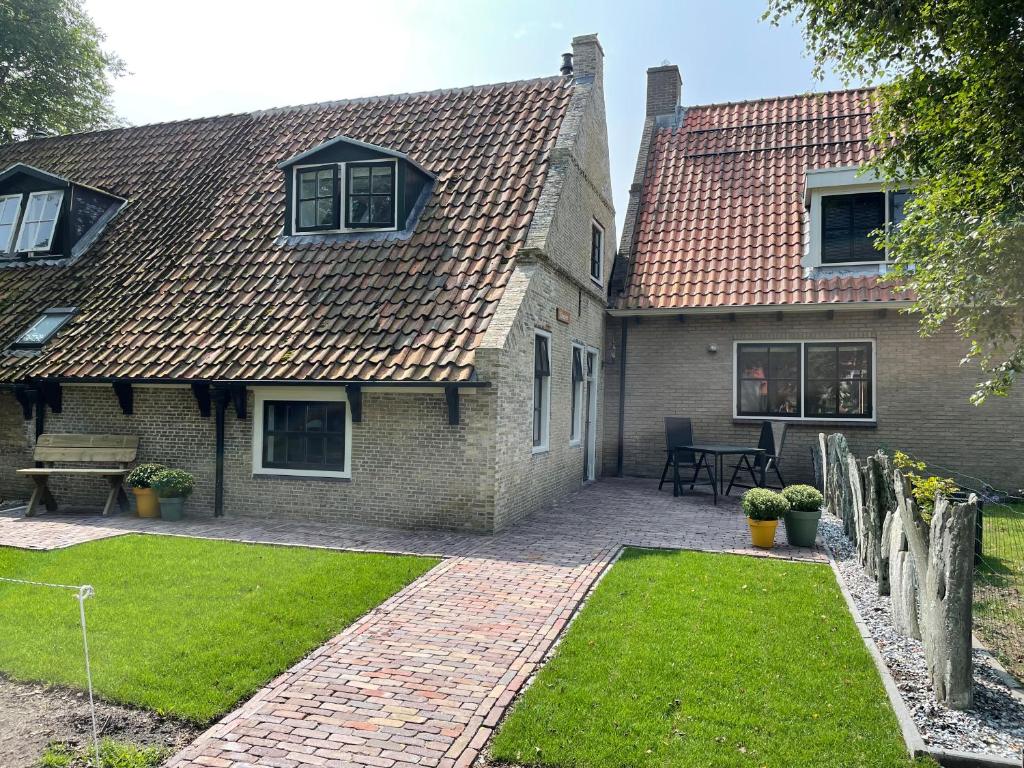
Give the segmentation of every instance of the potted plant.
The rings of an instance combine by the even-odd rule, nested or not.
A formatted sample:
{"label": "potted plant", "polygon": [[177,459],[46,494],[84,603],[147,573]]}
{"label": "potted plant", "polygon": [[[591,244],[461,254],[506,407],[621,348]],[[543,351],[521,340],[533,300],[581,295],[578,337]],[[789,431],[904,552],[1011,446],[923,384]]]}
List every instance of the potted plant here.
{"label": "potted plant", "polygon": [[154,463],[139,464],[129,472],[125,479],[125,484],[131,488],[136,500],[136,510],[139,517],[154,518],[159,516],[159,503],[157,495],[152,486],[153,477],[167,468],[163,465]]}
{"label": "potted plant", "polygon": [[813,547],[816,539],[818,523],[821,516],[821,510],[824,499],[821,493],[814,487],[807,485],[794,485],[784,488],[781,493],[789,501],[790,509],[784,515],[784,522],[787,540],[790,545],[801,547]]}
{"label": "potted plant", "polygon": [[182,519],[185,500],[192,492],[194,488],[194,480],[191,474],[182,470],[170,469],[164,469],[153,477],[152,486],[160,498],[160,515],[162,519],[175,521]]}
{"label": "potted plant", "polygon": [[749,490],[743,495],[741,503],[748,520],[753,546],[761,548],[772,548],[774,544],[774,538],[779,517],[785,514],[789,509],[789,503],[785,497],[778,493],[764,488],[754,488]]}

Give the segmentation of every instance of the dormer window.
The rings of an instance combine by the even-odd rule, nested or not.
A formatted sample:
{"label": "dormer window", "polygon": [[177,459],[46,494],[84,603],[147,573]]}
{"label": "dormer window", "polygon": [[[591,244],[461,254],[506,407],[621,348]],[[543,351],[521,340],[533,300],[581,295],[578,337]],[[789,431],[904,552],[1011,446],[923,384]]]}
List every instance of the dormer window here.
{"label": "dormer window", "polygon": [[52,243],[63,198],[63,191],[45,191],[41,192],[32,192],[29,196],[24,218],[21,225],[17,248],[18,252],[41,251],[48,251]]}
{"label": "dormer window", "polygon": [[410,230],[417,212],[423,209],[433,187],[434,175],[401,152],[344,137],[336,137],[280,163],[279,167],[284,171],[286,203],[284,236],[346,235]]}
{"label": "dormer window", "polygon": [[124,203],[124,199],[103,191],[18,162],[0,173],[0,268],[31,261],[49,261],[80,256],[87,250]]}
{"label": "dormer window", "polygon": [[857,168],[810,169],[807,173],[805,196],[807,208],[807,248],[802,265],[810,271],[821,268],[848,267],[863,270],[884,271],[888,253],[876,247],[876,235],[898,225],[904,219],[903,208],[912,193],[906,190],[888,191],[877,177],[862,176]]}
{"label": "dormer window", "polygon": [[75,312],[75,308],[52,308],[47,310],[24,332],[12,343],[11,348],[18,349],[39,350],[64,325],[71,319]]}

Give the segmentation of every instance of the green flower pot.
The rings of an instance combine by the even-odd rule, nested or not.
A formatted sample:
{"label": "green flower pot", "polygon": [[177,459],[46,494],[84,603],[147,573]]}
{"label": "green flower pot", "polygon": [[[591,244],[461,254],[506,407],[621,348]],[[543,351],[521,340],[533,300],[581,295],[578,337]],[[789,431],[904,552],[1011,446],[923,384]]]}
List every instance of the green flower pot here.
{"label": "green flower pot", "polygon": [[784,514],[784,522],[787,541],[791,546],[804,547],[811,547],[815,545],[818,524],[821,514],[821,510],[811,511],[792,510]]}
{"label": "green flower pot", "polygon": [[160,515],[163,520],[172,521],[178,521],[183,519],[184,511],[185,497],[162,497],[160,500]]}

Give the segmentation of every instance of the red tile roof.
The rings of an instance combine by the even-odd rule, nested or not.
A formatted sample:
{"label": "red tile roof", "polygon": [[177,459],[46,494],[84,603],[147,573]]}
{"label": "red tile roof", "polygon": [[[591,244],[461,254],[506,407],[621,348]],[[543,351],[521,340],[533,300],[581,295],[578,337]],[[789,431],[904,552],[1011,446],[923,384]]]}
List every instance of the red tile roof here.
{"label": "red tile roof", "polygon": [[[127,204],[82,259],[66,266],[0,268],[0,348],[11,342],[48,306],[75,306],[79,313],[35,358],[0,352],[0,379],[10,381],[32,376],[258,380],[281,379],[466,381],[474,377],[474,354],[510,276],[539,198],[550,155],[572,91],[569,78],[550,78],[497,85],[346,101],[28,141],[0,147],[0,169],[20,161],[127,198]],[[279,238],[284,214],[283,175],[276,163],[339,135],[399,150],[437,175],[436,186],[410,238],[296,243]]]}
{"label": "red tile roof", "polygon": [[812,280],[803,276],[804,183],[807,169],[859,165],[869,157],[870,90],[847,91],[686,108],[679,127],[658,128],[653,134],[643,186],[633,252],[623,293],[613,306],[626,310],[718,308],[879,301],[894,300],[893,292],[877,285],[876,277],[854,276]]}

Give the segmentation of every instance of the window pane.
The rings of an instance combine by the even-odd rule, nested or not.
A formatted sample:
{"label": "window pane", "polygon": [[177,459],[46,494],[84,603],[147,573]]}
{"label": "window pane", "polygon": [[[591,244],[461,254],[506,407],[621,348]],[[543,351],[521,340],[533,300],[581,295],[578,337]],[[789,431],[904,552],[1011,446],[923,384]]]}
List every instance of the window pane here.
{"label": "window pane", "polygon": [[287,446],[287,461],[291,464],[305,464],[305,447],[306,439],[304,435],[287,434],[286,438]]}
{"label": "window pane", "polygon": [[372,177],[371,192],[376,193],[385,193],[390,194],[392,189],[392,176],[393,166],[389,165],[376,166],[372,170]]}
{"label": "window pane", "polygon": [[368,167],[352,167],[349,169],[350,179],[350,192],[358,194],[367,194],[370,190],[370,182],[369,184],[370,170]]}
{"label": "window pane", "polygon": [[41,344],[46,341],[49,337],[64,319],[65,315],[44,315],[35,322],[22,336],[18,338],[17,342],[27,344]]}
{"label": "window pane", "polygon": [[299,193],[300,199],[310,199],[316,196],[316,172],[299,173]]}
{"label": "window pane", "polygon": [[[0,226],[8,226],[14,224],[16,221],[21,199],[19,195],[18,197],[11,197],[0,201]],[[6,243],[1,236],[0,237],[0,244]]]}
{"label": "window pane", "polygon": [[287,461],[287,438],[283,435],[273,435],[268,438],[266,445],[267,454],[266,461],[273,463],[283,463]]}
{"label": "window pane", "polygon": [[912,192],[905,190],[900,190],[890,194],[890,221],[893,226],[898,226],[903,220],[905,216],[904,210],[906,202],[912,197]]}
{"label": "window pane", "polygon": [[0,225],[0,251],[6,252],[10,249],[10,245],[14,228],[13,225]]}
{"label": "window pane", "polygon": [[288,416],[287,427],[288,431],[297,432],[303,431],[305,424],[305,415],[306,409],[304,404],[288,404]]}
{"label": "window pane", "polygon": [[323,464],[325,449],[323,436],[308,436],[306,439],[306,456],[305,460],[307,464]]}
{"label": "window pane", "polygon": [[769,364],[769,379],[781,378],[794,379],[799,377],[799,346],[773,346],[770,351]]}
{"label": "window pane", "polygon": [[806,376],[808,380],[828,380],[836,378],[836,358],[834,346],[823,347],[807,345],[806,349],[807,361],[807,371]]}
{"label": "window pane", "polygon": [[350,222],[354,224],[364,224],[369,223],[369,196],[365,195],[356,196],[354,195],[349,197],[349,214]]}
{"label": "window pane", "polygon": [[371,209],[370,218],[373,223],[387,224],[391,222],[392,216],[392,197],[389,195],[378,196],[371,197]]}
{"label": "window pane", "polygon": [[768,385],[766,381],[750,380],[739,381],[739,404],[741,413],[765,413],[768,408]]}
{"label": "window pane", "polygon": [[799,385],[797,381],[789,380],[768,381],[768,411],[774,414],[793,415],[798,415],[798,397]]}
{"label": "window pane", "polygon": [[840,378],[869,378],[869,351],[867,345],[863,344],[856,345],[839,345],[838,350],[838,374]]}
{"label": "window pane", "polygon": [[865,415],[869,399],[868,382],[861,380],[857,381],[843,381],[838,384],[838,409],[839,415],[848,416],[860,416]]}
{"label": "window pane", "polygon": [[316,202],[317,209],[317,226],[322,226],[326,227],[334,225],[334,203],[333,198],[318,198]]}
{"label": "window pane", "polygon": [[836,415],[836,387],[834,382],[813,381],[808,380],[806,384],[807,388],[807,396],[805,406],[806,416],[825,416]]}
{"label": "window pane", "polygon": [[768,346],[742,345],[739,349],[738,355],[740,376],[744,378],[764,379],[767,375],[768,365]]}
{"label": "window pane", "polygon": [[344,405],[340,403],[331,403],[326,406],[326,430],[330,432],[342,432],[344,429]]}
{"label": "window pane", "polygon": [[316,226],[316,202],[312,200],[300,202],[299,209],[299,227],[306,228]]}
{"label": "window pane", "polygon": [[309,432],[319,432],[323,431],[324,425],[324,406],[321,404],[309,404],[306,409],[305,426],[305,430]]}
{"label": "window pane", "polygon": [[344,441],[342,436],[329,436],[325,442],[325,465],[330,469],[337,471],[343,470],[344,466]]}
{"label": "window pane", "polygon": [[320,170],[317,175],[317,195],[321,197],[333,197],[334,193],[334,182],[333,171],[329,170]]}

